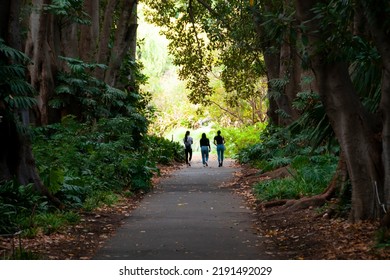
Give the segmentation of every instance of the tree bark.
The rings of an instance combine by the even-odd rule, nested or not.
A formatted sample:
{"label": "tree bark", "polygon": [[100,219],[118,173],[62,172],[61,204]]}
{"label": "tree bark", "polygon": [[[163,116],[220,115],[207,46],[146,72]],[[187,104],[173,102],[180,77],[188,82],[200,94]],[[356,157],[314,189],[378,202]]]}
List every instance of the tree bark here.
{"label": "tree bark", "polygon": [[88,62],[92,62],[94,60],[97,47],[97,41],[99,33],[99,9],[100,11],[99,2],[101,1],[93,0],[84,0],[84,11],[90,15],[91,19],[91,25],[80,25],[80,42],[79,46],[80,48],[79,52],[81,60]]}
{"label": "tree bark", "polygon": [[26,45],[26,53],[32,60],[32,64],[29,68],[31,83],[38,93],[38,110],[34,111],[37,113],[36,120],[38,124],[43,125],[49,124],[49,108],[48,103],[52,94],[54,91],[54,87],[53,68],[55,64],[53,60],[53,53],[50,45],[48,45],[54,41],[49,42],[54,39],[49,36],[49,26],[51,22],[51,16],[45,13],[42,9],[44,5],[50,4],[51,0],[34,0],[33,4],[36,9],[37,10],[32,12],[30,19],[30,30],[28,39]]}
{"label": "tree bark", "polygon": [[308,51],[310,56],[311,63],[318,87],[319,93],[328,117],[343,151],[345,152],[346,162],[352,185],[352,205],[351,218],[353,221],[365,219],[375,219],[380,216],[380,212],[378,203],[376,199],[374,184],[376,181],[381,186],[383,170],[381,162],[381,148],[376,137],[377,127],[372,125],[374,118],[364,109],[354,88],[349,75],[348,66],[345,62],[333,59],[327,59],[329,54],[322,48],[321,50],[316,47],[320,46],[324,46],[327,38],[320,29],[318,20],[314,19],[314,15],[311,9],[318,1],[312,0],[296,0],[297,14],[301,22],[305,24],[309,41]]}
{"label": "tree bark", "polygon": [[[47,196],[54,204],[60,207],[62,206],[61,202],[51,194],[41,181],[36,167],[29,138],[30,137],[18,129],[17,119],[20,112],[15,112],[10,108],[6,108],[4,104],[0,101],[0,126],[0,182],[7,180],[16,179],[20,185],[34,184],[36,190],[42,194]],[[7,34],[6,38],[6,44],[20,51],[22,50],[20,34],[19,17],[21,0],[13,0],[11,1],[2,1],[0,8],[8,7],[10,9],[5,13],[11,16],[0,25],[0,35]]]}
{"label": "tree bark", "polygon": [[[267,114],[270,120],[270,122],[276,125],[285,126],[289,124],[298,117],[298,113],[294,108],[293,110],[292,102],[298,92],[298,88],[300,78],[299,63],[297,52],[293,51],[294,46],[291,45],[290,40],[285,40],[283,44],[275,44],[275,42],[270,43],[266,38],[267,37],[263,26],[263,22],[261,14],[257,7],[253,7],[253,17],[256,33],[264,55],[264,61],[267,69],[268,89],[269,108]],[[273,85],[273,80],[283,79],[284,78],[288,78],[288,84],[283,89],[277,88]],[[278,113],[279,109],[283,111],[290,117],[285,118]],[[263,9],[267,10],[272,9],[266,5]]]}
{"label": "tree bark", "polygon": [[[103,23],[101,31],[99,34],[99,42],[96,60],[98,64],[99,63],[103,64],[108,65],[109,61],[109,42],[111,31],[113,20],[112,16],[118,3],[118,0],[109,0],[106,6],[105,11]],[[95,69],[95,76],[99,79],[104,80],[104,70],[99,68]]]}
{"label": "tree bark", "polygon": [[287,83],[283,90],[282,95],[283,96],[282,103],[280,109],[284,110],[288,117],[283,120],[283,125],[287,125],[299,118],[299,113],[292,105],[297,95],[300,90],[300,81],[302,70],[295,46],[295,42],[291,42],[290,37],[286,35],[281,46],[280,59],[280,72],[279,77],[287,80]]}
{"label": "tree bark", "polygon": [[121,13],[117,29],[115,35],[115,40],[114,45],[111,51],[110,58],[109,66],[105,78],[105,82],[111,86],[118,87],[120,84],[119,78],[120,74],[120,68],[123,60],[127,54],[129,50],[131,42],[136,35],[137,25],[133,23],[133,18],[136,8],[136,0],[122,0],[120,8]]}
{"label": "tree bark", "polygon": [[[379,108],[379,112],[382,125],[381,137],[382,143],[382,158],[384,174],[384,178],[382,182],[378,182],[378,184],[383,183],[379,190],[382,205],[388,216],[390,216],[390,109],[390,37],[389,30],[390,24],[384,24],[383,19],[387,17],[387,12],[390,8],[390,3],[387,1],[377,1],[375,4],[370,1],[364,1],[360,0],[361,10],[366,17],[367,27],[369,29],[374,41],[376,47],[381,56],[382,65],[381,98]],[[390,220],[390,217],[385,217],[386,220]],[[390,224],[385,225],[390,227]]]}

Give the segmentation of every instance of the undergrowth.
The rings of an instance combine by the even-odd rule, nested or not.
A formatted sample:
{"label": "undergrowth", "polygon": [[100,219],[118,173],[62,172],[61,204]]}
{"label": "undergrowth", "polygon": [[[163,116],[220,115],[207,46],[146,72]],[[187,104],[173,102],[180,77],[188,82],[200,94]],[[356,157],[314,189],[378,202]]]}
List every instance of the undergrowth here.
{"label": "undergrowth", "polygon": [[287,128],[279,128],[267,127],[260,136],[258,142],[241,149],[237,156],[240,163],[253,165],[262,172],[271,171],[281,167],[286,167],[290,174],[288,177],[261,181],[254,186],[254,190],[260,200],[267,201],[278,199],[297,199],[305,196],[309,196],[322,193],[325,189],[330,181],[336,169],[338,158],[338,146],[327,143],[323,145],[315,146],[311,145],[308,135],[304,133],[294,134]]}
{"label": "undergrowth", "polygon": [[151,180],[154,174],[159,174],[158,164],[170,164],[176,161],[182,161],[184,153],[180,144],[154,136],[142,135],[141,142],[135,124],[131,118],[119,117],[108,119],[102,119],[94,123],[80,123],[72,117],[65,117],[61,124],[55,124],[43,127],[35,128],[32,132],[33,151],[41,179],[50,192],[59,199],[65,205],[65,209],[60,211],[51,205],[46,198],[34,190],[33,185],[21,186],[15,181],[1,182],[0,190],[0,234],[12,234],[21,230],[23,236],[32,237],[38,234],[48,234],[60,231],[66,226],[78,222],[78,210],[90,211],[101,206],[115,204],[121,196],[125,196],[148,192],[152,186]]}

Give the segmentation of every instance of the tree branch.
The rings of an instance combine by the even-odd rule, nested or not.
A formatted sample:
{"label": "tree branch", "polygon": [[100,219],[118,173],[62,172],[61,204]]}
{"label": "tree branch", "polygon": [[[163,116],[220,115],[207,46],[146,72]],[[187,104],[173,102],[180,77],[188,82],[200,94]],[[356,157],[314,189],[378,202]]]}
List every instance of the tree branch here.
{"label": "tree branch", "polygon": [[[203,0],[198,0],[196,1],[209,11],[210,14],[215,17],[215,19],[222,22],[225,28],[231,31],[230,27],[229,29],[229,24],[227,23],[222,19],[220,19],[219,14],[208,4]],[[191,2],[193,0],[189,1]]]}
{"label": "tree branch", "polygon": [[220,108],[221,110],[226,112],[237,119],[242,123],[244,123],[244,120],[239,116],[233,112],[232,112],[229,110],[223,107],[217,103],[213,101],[209,101],[213,104]]}

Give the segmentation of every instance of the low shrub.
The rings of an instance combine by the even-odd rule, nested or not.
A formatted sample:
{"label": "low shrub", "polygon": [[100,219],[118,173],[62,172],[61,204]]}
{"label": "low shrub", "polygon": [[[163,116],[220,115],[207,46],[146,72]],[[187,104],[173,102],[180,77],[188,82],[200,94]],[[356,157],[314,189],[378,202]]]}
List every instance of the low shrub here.
{"label": "low shrub", "polygon": [[96,124],[79,123],[72,117],[66,117],[61,124],[56,124],[34,129],[34,153],[41,177],[48,188],[54,194],[64,203],[70,207],[82,207],[86,205],[90,208],[94,203],[95,198],[103,193],[121,193],[127,191],[134,193],[150,191],[151,186],[151,179],[158,171],[157,164],[169,164],[174,161],[183,161],[183,154],[181,145],[158,137],[145,135],[140,139],[135,121],[130,118],[118,117],[110,119],[101,119]]}

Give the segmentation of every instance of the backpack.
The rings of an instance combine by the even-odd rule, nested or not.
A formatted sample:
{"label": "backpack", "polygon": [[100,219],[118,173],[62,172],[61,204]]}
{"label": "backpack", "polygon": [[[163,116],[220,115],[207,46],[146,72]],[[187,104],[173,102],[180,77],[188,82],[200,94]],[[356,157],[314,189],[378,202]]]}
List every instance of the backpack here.
{"label": "backpack", "polygon": [[191,148],[192,140],[192,139],[193,138],[189,137],[188,137],[186,142],[184,137],[184,139],[183,139],[185,146],[185,148]]}

